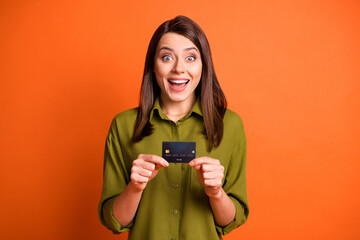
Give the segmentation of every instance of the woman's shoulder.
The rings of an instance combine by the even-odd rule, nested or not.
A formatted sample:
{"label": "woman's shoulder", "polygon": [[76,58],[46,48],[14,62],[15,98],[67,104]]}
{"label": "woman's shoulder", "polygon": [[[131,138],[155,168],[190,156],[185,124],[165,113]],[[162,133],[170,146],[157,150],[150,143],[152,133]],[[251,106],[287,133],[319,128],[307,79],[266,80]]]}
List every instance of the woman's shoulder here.
{"label": "woman's shoulder", "polygon": [[239,115],[239,114],[234,111],[230,109],[226,109],[226,111],[223,119],[224,123],[224,125],[227,124],[236,125],[240,127],[243,127],[243,123],[242,119]]}
{"label": "woman's shoulder", "polygon": [[224,126],[224,133],[226,133],[229,135],[239,136],[243,136],[245,134],[243,121],[239,114],[232,110],[228,109],[227,109],[224,116],[223,120]]}
{"label": "woman's shoulder", "polygon": [[121,134],[123,137],[128,135],[130,139],[133,130],[137,115],[138,109],[139,108],[130,108],[132,109],[125,110],[117,114],[112,120],[109,131],[109,134],[117,135]]}
{"label": "woman's shoulder", "polygon": [[133,127],[135,121],[137,116],[138,110],[138,108],[130,108],[132,109],[128,109],[121,112],[116,115],[115,116],[112,121],[112,126],[117,126],[117,128],[122,128]]}
{"label": "woman's shoulder", "polygon": [[125,110],[117,114],[114,118],[115,119],[118,121],[127,121],[131,119],[133,119],[135,120],[137,116],[138,111],[138,107],[134,108],[133,108]]}

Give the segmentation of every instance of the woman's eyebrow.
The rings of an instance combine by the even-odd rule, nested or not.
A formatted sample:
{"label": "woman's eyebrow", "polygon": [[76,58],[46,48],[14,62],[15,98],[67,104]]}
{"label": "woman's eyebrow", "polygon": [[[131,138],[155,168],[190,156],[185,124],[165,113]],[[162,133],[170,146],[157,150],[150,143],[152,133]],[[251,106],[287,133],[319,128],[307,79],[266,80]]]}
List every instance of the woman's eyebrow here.
{"label": "woman's eyebrow", "polygon": [[186,51],[194,50],[198,51],[199,50],[195,47],[190,47],[188,48],[183,49]]}
{"label": "woman's eyebrow", "polygon": [[165,50],[174,51],[174,49],[167,47],[163,46],[165,47],[162,47],[158,50],[163,50],[164,49]]}
{"label": "woman's eyebrow", "polygon": [[[164,46],[165,47],[162,47],[158,50],[168,50],[174,52],[174,49]],[[194,50],[198,51],[199,50],[195,47],[188,47],[190,48],[185,48],[184,51],[187,51]]]}

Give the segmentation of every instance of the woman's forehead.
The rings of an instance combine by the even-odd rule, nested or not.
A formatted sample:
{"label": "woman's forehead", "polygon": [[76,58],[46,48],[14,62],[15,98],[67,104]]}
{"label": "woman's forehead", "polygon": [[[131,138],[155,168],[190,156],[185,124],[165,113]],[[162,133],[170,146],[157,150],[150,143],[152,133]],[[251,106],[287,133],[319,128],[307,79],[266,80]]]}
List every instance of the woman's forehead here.
{"label": "woman's forehead", "polygon": [[186,37],[182,35],[177,33],[170,32],[165,34],[160,38],[157,48],[159,50],[160,50],[165,48],[169,50],[189,50],[194,49],[198,51],[200,50],[196,47],[196,46],[191,40]]}

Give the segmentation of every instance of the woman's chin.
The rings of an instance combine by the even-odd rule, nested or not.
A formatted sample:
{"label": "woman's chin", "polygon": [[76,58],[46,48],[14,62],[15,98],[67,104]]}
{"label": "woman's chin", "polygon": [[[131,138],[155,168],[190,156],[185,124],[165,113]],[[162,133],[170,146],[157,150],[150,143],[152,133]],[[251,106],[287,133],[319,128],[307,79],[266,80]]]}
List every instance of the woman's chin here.
{"label": "woman's chin", "polygon": [[173,102],[179,102],[192,101],[193,97],[191,95],[183,93],[183,92],[179,93],[173,93],[167,94],[166,99],[164,99],[162,100]]}

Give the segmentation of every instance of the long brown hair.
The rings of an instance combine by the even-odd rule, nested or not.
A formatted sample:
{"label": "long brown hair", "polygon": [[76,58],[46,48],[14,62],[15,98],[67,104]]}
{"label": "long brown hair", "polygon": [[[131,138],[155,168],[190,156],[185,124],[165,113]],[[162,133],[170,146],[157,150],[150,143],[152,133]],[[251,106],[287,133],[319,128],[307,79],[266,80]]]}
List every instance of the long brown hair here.
{"label": "long brown hair", "polygon": [[146,136],[150,136],[154,129],[152,125],[149,121],[150,113],[155,100],[160,94],[160,89],[157,84],[154,72],[154,59],[158,43],[163,35],[170,32],[176,33],[185,36],[194,43],[201,53],[202,67],[202,73],[200,82],[195,90],[196,97],[200,97],[205,128],[204,133],[208,140],[209,152],[214,147],[219,146],[223,136],[223,119],[227,105],[226,99],[217,79],[213,65],[209,43],[202,29],[192,20],[184,16],[178,16],[173,19],[167,21],[160,25],[151,38],[146,57],[143,78],[141,87],[139,108],[132,139],[133,142],[138,142]]}

